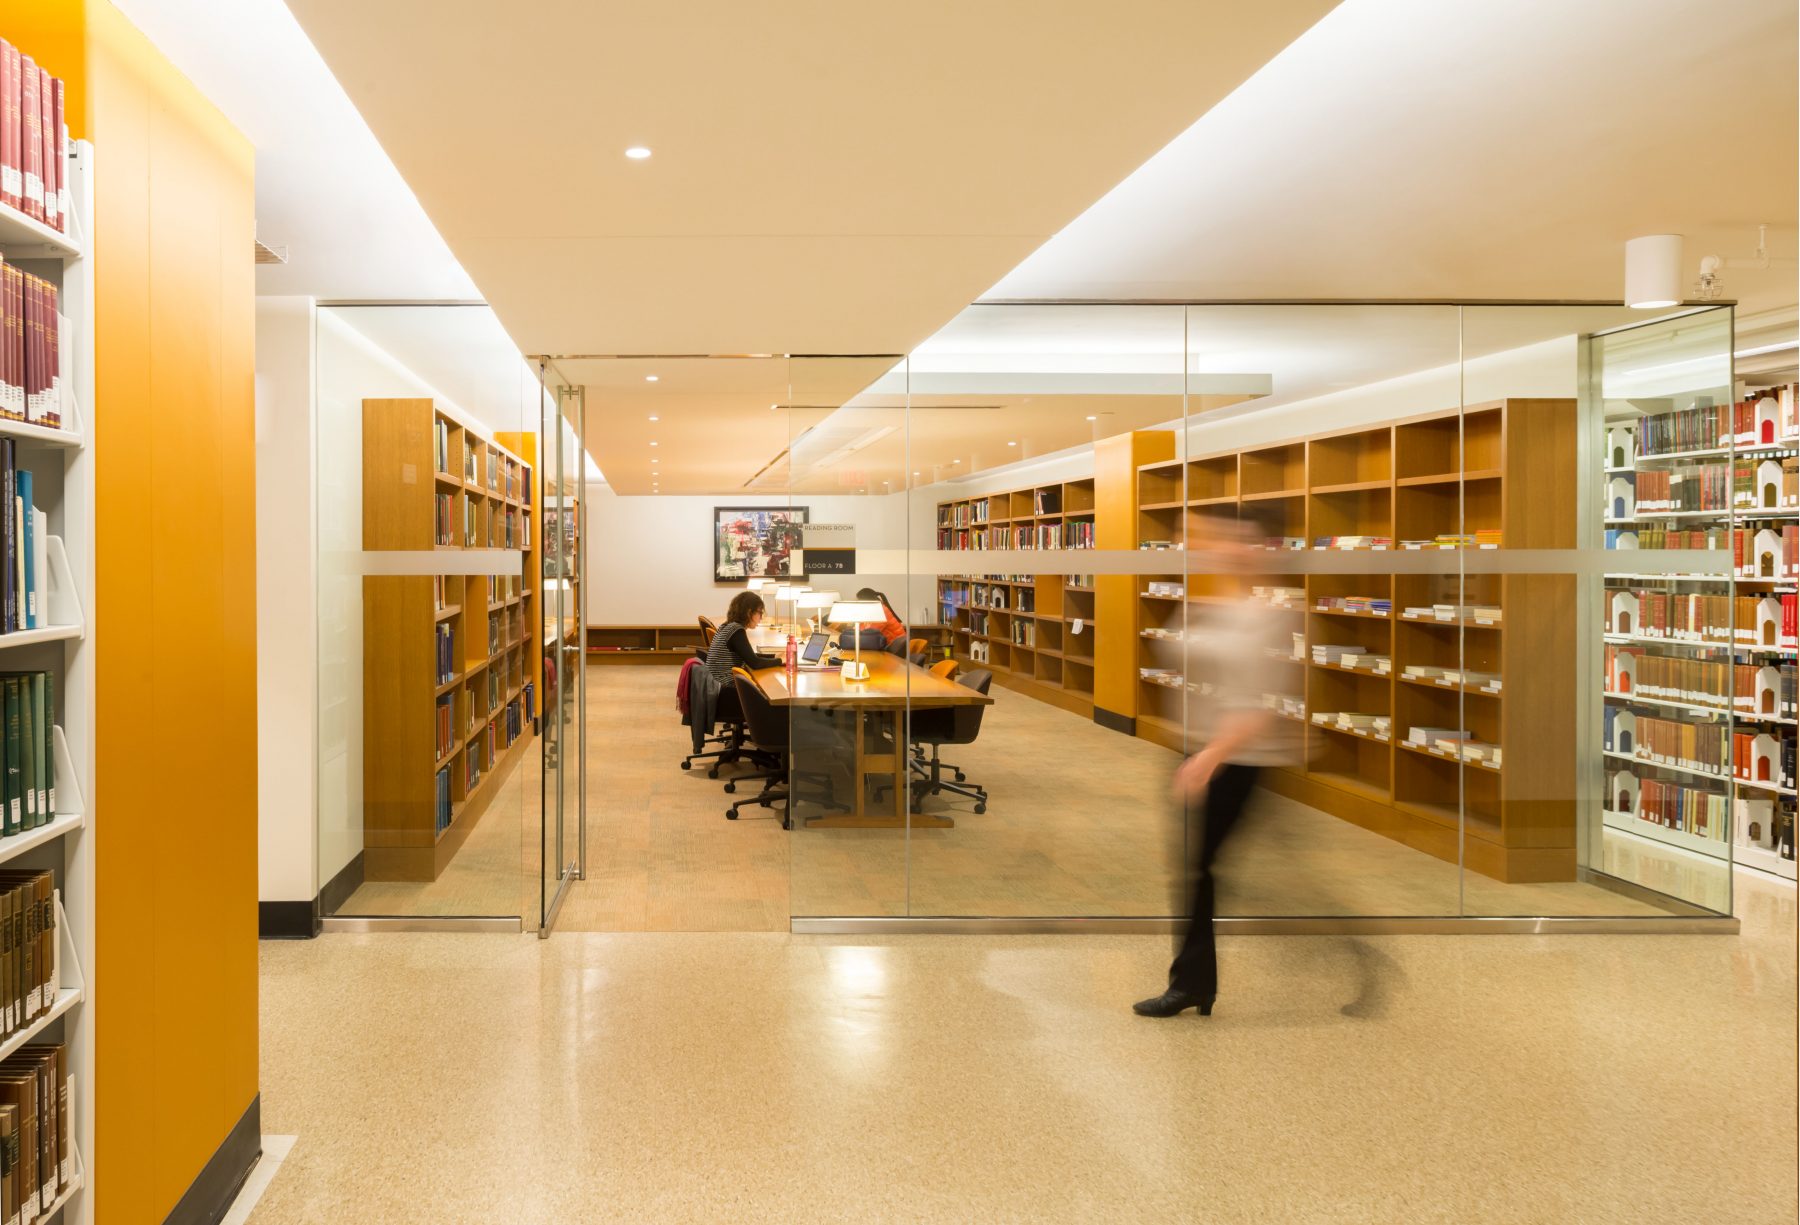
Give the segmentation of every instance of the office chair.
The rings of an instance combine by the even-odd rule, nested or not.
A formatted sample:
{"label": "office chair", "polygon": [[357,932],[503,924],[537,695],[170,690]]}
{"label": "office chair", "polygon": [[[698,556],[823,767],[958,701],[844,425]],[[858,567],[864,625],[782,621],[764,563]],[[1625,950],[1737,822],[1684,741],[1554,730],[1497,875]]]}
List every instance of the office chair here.
{"label": "office chair", "polygon": [[[693,769],[696,762],[711,761],[708,778],[718,779],[720,766],[745,761],[767,769],[779,764],[777,759],[771,759],[746,745],[748,739],[744,716],[735,689],[728,684],[721,688],[715,700],[713,719],[714,725],[723,727],[723,732],[706,734],[701,743],[714,747],[686,755],[679,765],[684,771]],[[752,774],[744,777],[755,778],[761,774]],[[727,790],[735,789],[728,783]]]}
{"label": "office chair", "polygon": [[946,658],[930,666],[929,670],[932,675],[944,679],[951,679],[956,672],[958,666],[957,661],[952,658]]}
{"label": "office chair", "polygon": [[902,637],[885,644],[882,648],[886,653],[906,659],[908,651],[908,640]]}
{"label": "office chair", "polygon": [[704,660],[707,655],[718,628],[716,622],[701,614],[697,619],[700,631],[701,642],[695,653],[697,658]]}
{"label": "office chair", "polygon": [[[914,711],[910,723],[910,734],[914,745],[931,749],[929,757],[911,763],[920,777],[912,782],[914,807],[926,796],[949,791],[975,800],[974,810],[978,815],[986,812],[987,792],[978,785],[963,785],[967,780],[960,769],[942,761],[939,750],[942,746],[972,744],[978,737],[985,707],[977,704]],[[958,676],[957,681],[985,696],[991,687],[993,673],[983,668]],[[948,781],[942,776],[946,769],[953,771],[956,782]]]}
{"label": "office chair", "polygon": [[[805,721],[797,738],[787,712],[774,708],[754,682],[740,669],[733,669],[733,685],[744,713],[750,739],[758,752],[778,763],[772,770],[745,778],[762,778],[765,784],[756,795],[735,801],[727,807],[726,818],[737,821],[741,807],[750,806],[772,807],[776,800],[783,801],[782,827],[791,830],[793,792],[798,791],[798,782],[806,778],[825,778],[829,784],[829,776],[821,772],[795,769],[791,755],[795,739],[800,741],[799,747],[830,748],[841,747],[829,731],[823,736],[805,731]],[[830,808],[846,809],[848,805],[835,803],[828,796],[819,802]],[[733,792],[738,778],[725,787],[726,792]]]}
{"label": "office chair", "polygon": [[927,657],[926,653],[929,647],[928,640],[921,638],[908,639],[906,651],[906,658],[912,663],[919,666],[924,666]]}

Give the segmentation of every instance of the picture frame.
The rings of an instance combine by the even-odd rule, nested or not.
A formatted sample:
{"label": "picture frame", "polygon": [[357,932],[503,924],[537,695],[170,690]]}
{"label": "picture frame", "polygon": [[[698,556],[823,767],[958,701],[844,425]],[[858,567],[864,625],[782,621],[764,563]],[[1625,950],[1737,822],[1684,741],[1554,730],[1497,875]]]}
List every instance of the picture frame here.
{"label": "picture frame", "polygon": [[751,507],[717,506],[713,507],[713,534],[712,579],[717,584],[742,583],[753,577],[787,580],[804,579],[803,525],[808,522],[808,506],[773,506]]}

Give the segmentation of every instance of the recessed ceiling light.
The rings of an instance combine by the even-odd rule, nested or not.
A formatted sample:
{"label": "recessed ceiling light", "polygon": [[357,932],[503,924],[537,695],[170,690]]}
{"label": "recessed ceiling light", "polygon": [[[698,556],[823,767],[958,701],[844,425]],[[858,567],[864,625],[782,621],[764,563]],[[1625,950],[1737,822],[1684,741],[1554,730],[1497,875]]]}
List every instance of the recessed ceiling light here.
{"label": "recessed ceiling light", "polygon": [[957,464],[960,463],[960,459],[954,459],[950,462],[953,464]]}
{"label": "recessed ceiling light", "polygon": [[1094,415],[1087,415],[1086,420],[1091,422],[1097,420],[1097,417]]}
{"label": "recessed ceiling light", "polygon": [[659,415],[650,415],[648,418],[649,421],[654,422],[659,421]]}
{"label": "recessed ceiling light", "polygon": [[921,473],[917,471],[913,472],[913,477],[917,477],[921,475]]}
{"label": "recessed ceiling light", "polygon": [[1009,440],[1007,444],[1010,447],[1016,447],[1017,445],[1016,441],[1011,441]]}
{"label": "recessed ceiling light", "polygon": [[641,146],[633,146],[625,149],[625,155],[628,159],[635,160],[644,160],[652,157],[652,150],[647,147]]}
{"label": "recessed ceiling light", "polygon": [[658,442],[653,440],[648,443],[652,447],[658,446]]}

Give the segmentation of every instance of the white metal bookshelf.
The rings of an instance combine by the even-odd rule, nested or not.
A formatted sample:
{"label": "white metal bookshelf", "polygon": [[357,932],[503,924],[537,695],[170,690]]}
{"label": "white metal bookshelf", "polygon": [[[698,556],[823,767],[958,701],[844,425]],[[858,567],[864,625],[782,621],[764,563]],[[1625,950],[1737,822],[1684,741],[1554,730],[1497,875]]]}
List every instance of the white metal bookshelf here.
{"label": "white metal bookshelf", "polygon": [[[1670,529],[1720,529],[1730,542],[1734,531],[1794,520],[1795,507],[1758,500],[1746,506],[1736,485],[1736,462],[1790,457],[1800,450],[1800,439],[1787,435],[1747,440],[1729,414],[1738,397],[1716,406],[1703,389],[1684,387],[1635,391],[1629,404],[1606,407],[1602,525],[1623,530],[1608,546],[1623,550],[1620,571],[1606,574],[1602,641],[1610,646],[1685,659],[1752,663],[1790,677],[1800,650],[1786,643],[1739,642],[1737,625],[1699,636],[1645,632],[1638,624],[1614,624],[1614,596],[1644,588],[1661,592],[1729,597],[1736,616],[1736,597],[1778,595],[1794,591],[1793,575],[1748,580],[1730,550],[1698,550],[1697,574],[1644,573],[1632,570],[1626,558],[1637,545],[1634,526],[1670,523]],[[1731,693],[1660,696],[1611,689],[1610,679],[1599,695],[1604,706],[1685,722],[1701,721],[1776,737],[1775,777],[1770,780],[1741,778],[1730,763],[1717,770],[1660,759],[1633,744],[1628,751],[1604,750],[1609,786],[1602,812],[1605,828],[1794,881],[1795,860],[1744,839],[1736,800],[1767,801],[1774,817],[1791,823],[1796,797],[1795,779],[1780,779],[1781,747],[1800,723],[1793,715],[1743,709]],[[1726,797],[1728,817],[1720,838],[1668,827],[1617,805],[1615,770],[1630,775],[1634,808],[1639,784],[1654,778]],[[1644,509],[1635,499],[1644,472],[1664,472],[1660,464],[1727,466],[1726,506],[1697,510]],[[1727,410],[1728,445],[1647,452],[1639,449],[1644,418],[1672,410],[1683,411],[1697,403]],[[1752,390],[1752,402],[1766,393]]]}
{"label": "white metal bookshelf", "polygon": [[58,810],[51,822],[0,840],[0,861],[13,867],[52,868],[58,879],[57,995],[45,1013],[0,1045],[0,1059],[29,1042],[61,1039],[68,1046],[75,1155],[68,1188],[38,1219],[92,1225],[91,1185],[95,1103],[93,986],[95,905],[94,820],[87,801],[94,793],[94,642],[90,613],[94,583],[94,509],[93,462],[85,425],[95,390],[94,277],[91,254],[94,152],[88,142],[73,142],[70,151],[71,225],[66,235],[0,205],[0,252],[6,260],[58,284],[72,375],[60,429],[0,420],[0,435],[15,440],[20,466],[33,470],[35,497],[49,522],[46,576],[47,626],[0,636],[0,670],[46,670],[57,675],[57,726],[53,728]]}

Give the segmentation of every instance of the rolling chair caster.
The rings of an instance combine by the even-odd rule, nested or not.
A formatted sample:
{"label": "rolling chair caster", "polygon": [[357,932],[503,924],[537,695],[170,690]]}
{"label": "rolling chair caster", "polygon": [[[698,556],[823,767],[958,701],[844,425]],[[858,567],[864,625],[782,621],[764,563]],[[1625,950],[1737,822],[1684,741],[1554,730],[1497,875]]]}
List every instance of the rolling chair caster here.
{"label": "rolling chair caster", "polygon": [[731,807],[726,810],[726,819],[734,821],[738,819],[738,813],[735,807]]}
{"label": "rolling chair caster", "polygon": [[979,815],[986,813],[986,802],[977,802],[974,807],[974,812]]}
{"label": "rolling chair caster", "polygon": [[711,779],[718,779],[718,767],[716,764],[709,769],[708,776]]}
{"label": "rolling chair caster", "polygon": [[736,785],[735,781],[728,781],[723,788],[724,792],[728,794],[733,794],[736,790]]}
{"label": "rolling chair caster", "polygon": [[684,759],[680,764],[680,768],[684,770],[684,771],[691,770],[693,764],[689,761]]}

